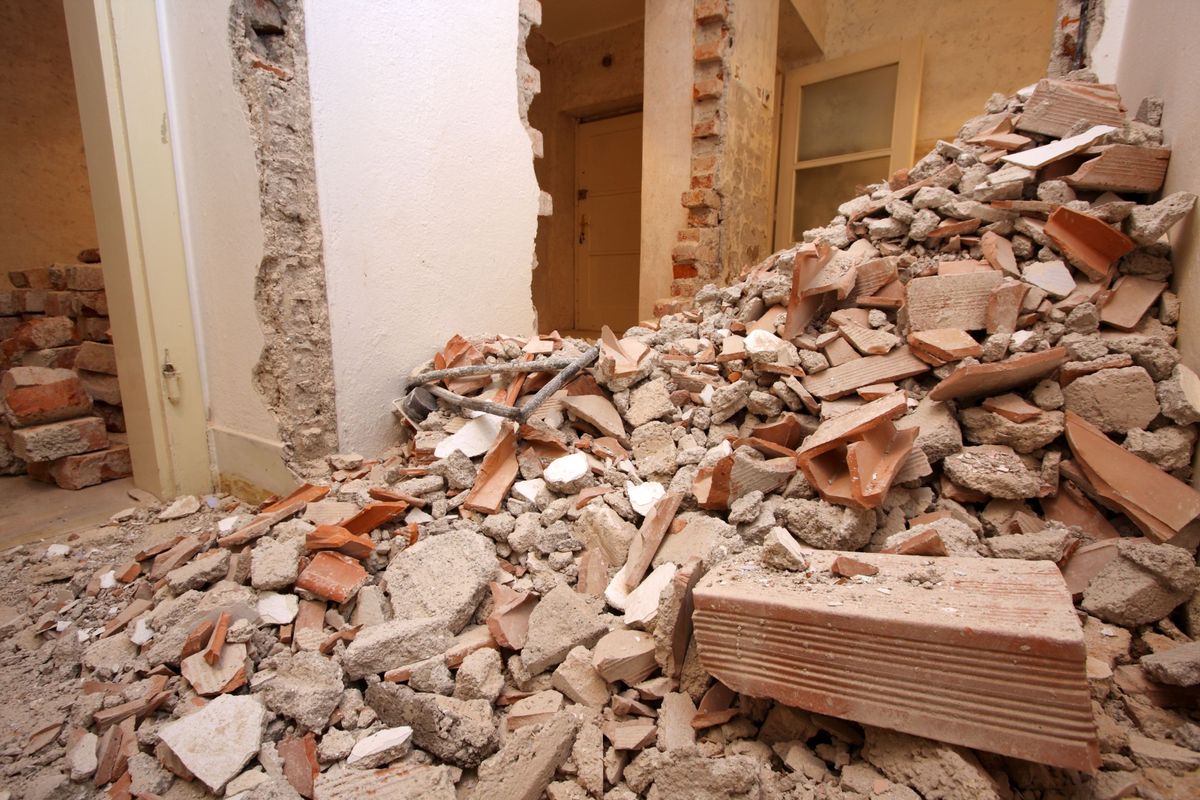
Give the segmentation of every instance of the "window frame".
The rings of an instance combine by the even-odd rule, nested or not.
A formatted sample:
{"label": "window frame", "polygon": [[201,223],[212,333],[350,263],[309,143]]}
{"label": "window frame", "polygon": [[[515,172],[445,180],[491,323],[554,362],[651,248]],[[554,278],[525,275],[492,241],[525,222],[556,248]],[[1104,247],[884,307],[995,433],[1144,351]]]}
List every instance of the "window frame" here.
{"label": "window frame", "polygon": [[[775,250],[791,247],[800,233],[792,231],[795,215],[795,194],[797,173],[804,169],[858,161],[887,156],[889,160],[889,174],[912,165],[915,151],[923,59],[923,37],[895,39],[885,44],[843,57],[794,68],[783,73],[783,97],[776,176]],[[888,147],[800,161],[797,157],[800,122],[801,92],[804,86],[882,67],[897,64],[896,90],[890,143]]]}

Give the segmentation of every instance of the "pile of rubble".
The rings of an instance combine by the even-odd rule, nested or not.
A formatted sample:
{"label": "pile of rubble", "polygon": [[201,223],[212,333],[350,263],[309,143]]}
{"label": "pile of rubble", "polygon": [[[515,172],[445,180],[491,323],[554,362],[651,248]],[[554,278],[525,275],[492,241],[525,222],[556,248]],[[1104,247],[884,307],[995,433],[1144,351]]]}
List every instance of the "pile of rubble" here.
{"label": "pile of rubble", "polygon": [[28,473],[34,479],[73,489],[127,476],[132,472],[129,451],[124,441],[125,424],[108,316],[107,301],[98,251],[86,250],[79,254],[80,263],[11,271],[6,275],[13,288],[0,290],[0,408],[0,475]]}
{"label": "pile of rubble", "polygon": [[833,224],[749,270],[738,285],[702,290],[695,309],[603,337],[598,347],[556,336],[451,341],[430,366],[452,372],[437,385],[415,376],[400,407],[413,436],[383,460],[333,456],[328,478],[251,512],[231,498],[186,499],[118,514],[116,537],[4,555],[3,662],[11,706],[0,717],[14,732],[1,760],[18,797],[126,797],[357,798],[826,798],[1195,797],[1200,791],[1200,594],[1196,556],[1200,495],[1188,485],[1200,406],[1200,383],[1173,347],[1180,303],[1167,287],[1172,262],[1162,234],[1192,207],[1190,194],[1137,203],[1160,187],[1167,157],[1153,100],[1128,121],[1114,91],[1079,76],[1001,99],[907,172],[845,204]]}

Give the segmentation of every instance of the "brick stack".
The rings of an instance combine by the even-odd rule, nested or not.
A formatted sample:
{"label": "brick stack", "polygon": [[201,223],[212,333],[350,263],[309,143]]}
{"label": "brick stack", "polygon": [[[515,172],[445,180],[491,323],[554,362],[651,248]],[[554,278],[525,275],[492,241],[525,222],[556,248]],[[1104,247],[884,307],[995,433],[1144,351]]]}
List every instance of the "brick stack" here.
{"label": "brick stack", "polygon": [[97,263],[80,263],[9,272],[10,289],[0,290],[0,369],[0,396],[4,421],[0,422],[0,474],[18,474],[26,470],[31,477],[75,489],[131,474],[129,452],[124,443],[110,440],[109,432],[120,434],[125,430],[114,350],[111,343],[102,269]]}

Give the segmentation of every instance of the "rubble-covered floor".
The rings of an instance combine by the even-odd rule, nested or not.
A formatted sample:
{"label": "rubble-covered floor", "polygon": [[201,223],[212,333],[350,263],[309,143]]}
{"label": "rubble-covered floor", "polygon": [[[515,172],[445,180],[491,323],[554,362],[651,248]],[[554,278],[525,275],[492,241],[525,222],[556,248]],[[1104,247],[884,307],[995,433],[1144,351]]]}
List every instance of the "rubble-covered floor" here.
{"label": "rubble-covered floor", "polygon": [[115,513],[136,503],[129,491],[136,491],[132,479],[115,480],[69,493],[53,486],[32,481],[23,476],[0,477],[0,537],[0,549],[44,539],[61,542],[69,534],[105,524]]}
{"label": "rubble-covered floor", "polygon": [[[338,454],[308,485],[259,509],[222,496],[132,507],[80,540],[22,546],[0,553],[1,784],[15,798],[431,798],[907,800],[1186,798],[1200,796],[1200,570],[1195,565],[1200,495],[1189,486],[1200,386],[1173,346],[1180,305],[1169,289],[1170,249],[1161,235],[1192,209],[1190,194],[1152,201],[1165,169],[1157,103],[1147,100],[1130,120],[1113,89],[1078,80],[1041,82],[1031,96],[993,97],[985,114],[906,172],[843,205],[838,220],[749,270],[736,286],[704,288],[692,310],[601,338],[597,360],[518,425],[494,414],[473,415],[419,393],[408,405],[412,436],[380,458]],[[552,378],[510,371],[513,364],[589,353],[589,342],[546,336],[452,339],[432,367],[488,366],[489,375],[447,378],[446,391],[517,406]]]}

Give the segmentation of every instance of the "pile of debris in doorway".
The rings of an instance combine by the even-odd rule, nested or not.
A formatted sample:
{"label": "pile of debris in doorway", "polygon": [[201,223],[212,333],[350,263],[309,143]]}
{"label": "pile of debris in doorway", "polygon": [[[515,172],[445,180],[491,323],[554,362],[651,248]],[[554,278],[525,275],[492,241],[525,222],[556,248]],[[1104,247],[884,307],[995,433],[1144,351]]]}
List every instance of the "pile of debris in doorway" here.
{"label": "pile of debris in doorway", "polygon": [[6,781],[18,797],[127,797],[354,798],[700,798],[1163,798],[1200,796],[1200,594],[1200,495],[1188,485],[1200,408],[1200,382],[1173,346],[1179,311],[1164,232],[1192,208],[1191,194],[1138,203],[1161,188],[1167,156],[1152,99],[1129,121],[1114,90],[1077,75],[1002,98],[912,168],[843,205],[833,224],[749,270],[738,285],[701,291],[694,308],[589,344],[558,337],[453,339],[430,365],[448,378],[413,377],[399,406],[414,434],[388,458],[332,457],[328,479],[252,511],[231,498],[186,498],[117,515],[118,534],[67,546],[9,551],[3,558]]}

